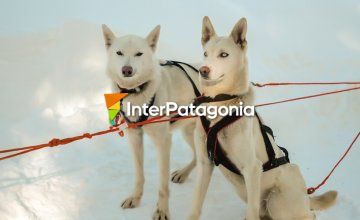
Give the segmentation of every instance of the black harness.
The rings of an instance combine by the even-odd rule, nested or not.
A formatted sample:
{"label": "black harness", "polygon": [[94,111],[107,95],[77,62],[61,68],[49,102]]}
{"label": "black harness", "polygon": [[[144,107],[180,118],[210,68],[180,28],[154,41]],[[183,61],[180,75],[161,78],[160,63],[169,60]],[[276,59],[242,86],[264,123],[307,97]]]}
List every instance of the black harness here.
{"label": "black harness", "polygon": [[[237,116],[235,113],[222,118],[221,120],[211,127],[210,128],[210,123],[204,115],[200,117],[202,125],[207,135],[207,141],[206,141],[208,156],[209,160],[213,162],[217,166],[220,164],[236,174],[241,175],[240,171],[228,157],[218,141],[218,133],[227,126],[240,119],[243,116]],[[263,124],[257,113],[256,114],[265,145],[266,150],[269,160],[263,164],[263,172],[270,170],[282,165],[290,162],[289,159],[287,150],[279,146],[280,149],[284,152],[285,156],[277,158],[274,149],[268,136],[268,134],[274,138],[273,132],[270,127]],[[216,102],[229,100],[240,97],[236,95],[220,94],[214,97],[202,96],[195,83],[182,65],[186,65],[187,66],[196,72],[199,72],[196,68],[186,63],[168,60],[164,63],[159,64],[162,66],[175,66],[183,71],[191,84],[196,98],[193,105],[198,106],[204,103]],[[121,113],[128,123],[133,123],[142,122],[148,119],[149,116],[142,115],[135,121],[131,121],[121,109]],[[123,89],[119,87],[122,92],[130,93],[138,93],[137,89]],[[151,99],[146,111],[148,114],[148,109],[154,104],[155,98],[155,94]],[[147,83],[144,83],[138,87],[141,91],[146,87]],[[171,118],[181,117],[180,115],[176,115]],[[176,122],[174,120],[170,123]]]}
{"label": "black harness", "polygon": [[138,90],[135,88],[131,89],[123,88],[118,85],[117,85],[121,92],[124,93],[133,94],[138,93],[145,89],[148,84],[148,82],[146,82],[137,87],[138,89]]}
{"label": "black harness", "polygon": [[[206,143],[208,155],[209,160],[213,162],[217,166],[220,164],[229,170],[239,175],[241,175],[240,171],[228,157],[219,142],[218,137],[218,133],[223,129],[229,125],[242,118],[242,117],[235,114],[232,114],[224,117],[210,128],[210,121],[204,116],[200,116],[201,122],[207,136]],[[270,170],[282,165],[290,162],[286,148],[278,147],[283,151],[285,155],[277,159],[275,152],[268,135],[269,134],[274,138],[273,132],[271,128],[263,124],[260,118],[256,112],[255,116],[257,117],[262,135],[265,145],[266,150],[269,160],[263,164],[263,172]],[[222,101],[230,100],[235,98],[239,96],[224,94],[220,94],[212,98],[207,96],[203,96],[197,99],[194,104],[197,106],[203,103],[215,102]]]}
{"label": "black harness", "polygon": [[[194,82],[185,69],[181,64],[185,65],[189,67],[196,72],[199,72],[196,68],[189,64],[177,61],[173,61],[169,60],[165,62],[167,63],[161,63],[160,66],[175,66],[179,68],[183,71],[190,82],[193,88],[194,92],[196,96],[194,97],[198,97],[201,95]],[[121,100],[120,105],[121,105],[120,110],[121,113],[127,123],[137,123],[142,122],[148,120],[149,116],[149,108],[154,105],[156,94],[156,92],[151,99],[148,106],[145,110],[146,114],[144,114],[140,115],[138,119],[136,121],[132,121],[128,118],[123,110],[122,105],[122,101],[124,100]],[[122,88],[118,85],[119,90],[124,93],[134,94],[138,93],[145,89],[148,83],[149,82],[144,83],[138,87],[139,91],[135,89],[130,89]],[[175,118],[180,116],[176,115],[172,117]],[[174,121],[169,122],[173,124]]]}

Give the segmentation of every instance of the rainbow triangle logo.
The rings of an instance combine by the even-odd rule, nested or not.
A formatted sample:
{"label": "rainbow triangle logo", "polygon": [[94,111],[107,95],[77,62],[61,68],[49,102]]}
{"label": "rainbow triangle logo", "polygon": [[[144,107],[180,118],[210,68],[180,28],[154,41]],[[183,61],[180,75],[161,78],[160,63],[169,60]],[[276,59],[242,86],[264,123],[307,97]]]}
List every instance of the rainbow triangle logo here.
{"label": "rainbow triangle logo", "polygon": [[109,117],[109,123],[113,126],[117,125],[119,121],[120,117],[120,110],[121,106],[120,101],[129,94],[127,93],[117,93],[113,94],[104,94]]}

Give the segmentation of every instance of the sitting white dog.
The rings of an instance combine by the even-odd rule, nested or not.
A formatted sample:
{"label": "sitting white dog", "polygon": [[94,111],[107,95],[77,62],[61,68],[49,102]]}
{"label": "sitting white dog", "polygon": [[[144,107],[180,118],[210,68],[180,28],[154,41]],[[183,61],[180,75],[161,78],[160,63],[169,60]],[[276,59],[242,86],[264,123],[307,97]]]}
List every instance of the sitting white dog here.
{"label": "sitting white dog", "polygon": [[[289,163],[286,150],[282,149],[275,144],[271,129],[264,125],[260,117],[253,117],[232,118],[228,116],[213,119],[202,117],[197,122],[195,130],[195,141],[198,160],[198,172],[197,181],[190,220],[199,220],[202,206],[212,173],[214,165],[218,165],[223,174],[235,186],[237,194],[247,203],[246,220],[252,220],[265,219],[284,220],[316,219],[312,210],[320,210],[329,207],[335,203],[337,192],[331,191],[326,193],[321,196],[313,197],[308,196],[304,179],[297,165]],[[246,39],[247,25],[246,19],[242,18],[235,26],[229,37],[218,37],[208,17],[204,17],[203,21],[202,36],[202,43],[204,51],[204,65],[200,69],[200,82],[201,90],[205,96],[203,104],[223,106],[236,105],[242,102],[246,105],[254,105],[253,92],[248,79],[247,43]]]}

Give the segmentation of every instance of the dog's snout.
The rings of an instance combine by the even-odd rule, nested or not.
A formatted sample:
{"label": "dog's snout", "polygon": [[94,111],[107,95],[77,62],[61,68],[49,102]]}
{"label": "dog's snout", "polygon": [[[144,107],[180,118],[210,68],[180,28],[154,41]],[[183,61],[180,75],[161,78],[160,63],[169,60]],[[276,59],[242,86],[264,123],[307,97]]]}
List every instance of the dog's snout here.
{"label": "dog's snout", "polygon": [[204,78],[208,78],[210,72],[210,68],[207,66],[203,66],[199,69],[200,75]]}
{"label": "dog's snout", "polygon": [[130,66],[123,66],[122,69],[122,74],[126,77],[131,77],[133,74],[133,68]]}

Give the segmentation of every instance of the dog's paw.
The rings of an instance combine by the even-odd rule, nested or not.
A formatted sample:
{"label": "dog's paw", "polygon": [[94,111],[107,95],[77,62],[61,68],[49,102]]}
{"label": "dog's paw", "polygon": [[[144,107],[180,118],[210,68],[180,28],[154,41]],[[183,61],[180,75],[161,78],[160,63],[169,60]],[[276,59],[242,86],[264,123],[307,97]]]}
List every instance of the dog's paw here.
{"label": "dog's paw", "polygon": [[130,198],[125,199],[121,205],[121,206],[123,209],[134,208],[138,207],[140,203],[140,198],[132,197],[128,197]]}
{"label": "dog's paw", "polygon": [[180,184],[185,182],[189,175],[189,172],[187,170],[183,169],[175,171],[171,174],[171,181],[174,183],[178,183]]}
{"label": "dog's paw", "polygon": [[164,210],[159,210],[161,209],[157,208],[153,215],[153,220],[170,220],[169,212]]}

